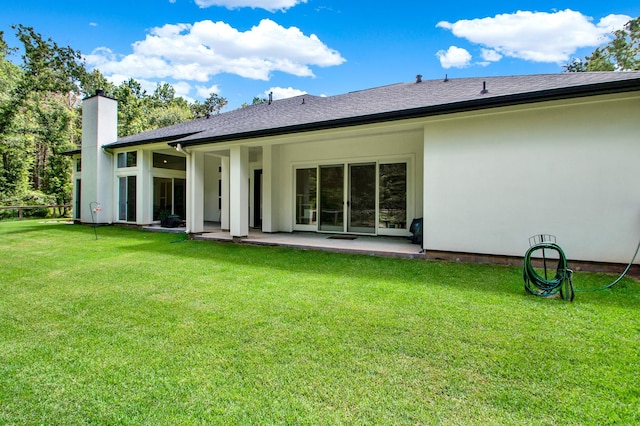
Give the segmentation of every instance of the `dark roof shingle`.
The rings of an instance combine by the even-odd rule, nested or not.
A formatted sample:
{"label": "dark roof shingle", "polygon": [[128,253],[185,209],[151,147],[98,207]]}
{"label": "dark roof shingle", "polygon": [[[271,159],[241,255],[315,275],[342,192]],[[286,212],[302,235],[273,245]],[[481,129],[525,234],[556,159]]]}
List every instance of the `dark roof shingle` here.
{"label": "dark roof shingle", "polygon": [[191,145],[284,133],[424,116],[503,105],[582,96],[593,94],[621,91],[640,90],[640,72],[594,72],[496,77],[486,77],[440,80],[424,80],[420,83],[400,83],[328,97],[304,95],[263,104],[253,105],[217,115],[121,138],[107,147],[111,148],[165,141],[172,145],[178,144]]}

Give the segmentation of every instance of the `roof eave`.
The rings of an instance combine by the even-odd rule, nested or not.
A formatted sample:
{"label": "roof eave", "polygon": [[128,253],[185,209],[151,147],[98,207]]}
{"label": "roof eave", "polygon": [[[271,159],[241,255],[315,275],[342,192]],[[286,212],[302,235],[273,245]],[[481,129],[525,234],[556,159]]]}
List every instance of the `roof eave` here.
{"label": "roof eave", "polygon": [[111,150],[120,148],[124,148],[136,146],[146,145],[165,142],[169,143],[178,139],[184,138],[195,134],[200,132],[189,132],[180,134],[143,140],[127,142],[114,142],[110,144],[105,145],[104,148]]}
{"label": "roof eave", "polygon": [[70,156],[81,154],[81,149],[79,148],[77,149],[71,150],[62,152],[60,153],[61,155]]}

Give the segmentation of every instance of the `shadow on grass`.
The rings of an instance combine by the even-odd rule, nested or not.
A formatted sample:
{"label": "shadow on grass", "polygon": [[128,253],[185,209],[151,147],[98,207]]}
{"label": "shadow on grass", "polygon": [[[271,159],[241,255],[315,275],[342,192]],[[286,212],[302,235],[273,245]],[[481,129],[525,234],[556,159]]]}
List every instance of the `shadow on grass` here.
{"label": "shadow on grass", "polygon": [[[95,229],[90,225],[72,225],[64,223],[42,223],[33,221],[29,224],[16,225],[16,229],[0,229],[0,234],[59,233],[74,233],[74,244],[108,242],[112,249],[146,254],[151,256],[159,254],[187,259],[225,263],[245,267],[271,268],[292,273],[311,274],[331,276],[356,276],[372,282],[386,280],[413,286],[423,286],[436,285],[453,289],[517,296],[530,299],[534,303],[569,303],[564,301],[537,298],[524,292],[520,267],[482,264],[469,264],[430,260],[388,258],[357,254],[348,254],[323,251],[267,246],[256,246],[223,242],[187,240],[187,234],[160,233],[110,226],[99,226]],[[604,304],[636,309],[640,307],[639,284],[631,279],[625,279],[618,286],[606,291],[577,293],[576,303]],[[615,276],[582,272],[574,276],[574,285],[579,289],[597,288],[613,280]],[[95,233],[99,236],[96,242]]]}

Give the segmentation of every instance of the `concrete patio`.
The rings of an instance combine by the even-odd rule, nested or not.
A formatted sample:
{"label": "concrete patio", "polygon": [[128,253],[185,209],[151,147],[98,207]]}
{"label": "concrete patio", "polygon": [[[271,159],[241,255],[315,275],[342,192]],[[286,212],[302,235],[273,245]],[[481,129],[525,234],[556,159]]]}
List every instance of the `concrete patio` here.
{"label": "concrete patio", "polygon": [[[486,263],[521,267],[523,257],[437,251],[429,250],[423,252],[419,245],[411,244],[408,238],[334,234],[305,232],[281,233],[264,233],[256,229],[250,229],[248,238],[233,239],[228,231],[221,230],[220,224],[215,222],[205,222],[204,232],[200,234],[191,234],[192,239],[259,245],[288,247],[306,250],[315,250],[389,257],[434,260],[469,263]],[[570,265],[574,271],[585,271],[618,274],[625,268],[624,264],[581,261],[570,258]],[[144,230],[159,232],[186,233],[186,228],[162,228],[158,225],[144,226]],[[640,279],[640,265],[633,265],[628,272],[628,276]]]}
{"label": "concrete patio", "polygon": [[[256,229],[251,229],[248,236],[240,239],[232,237],[229,231],[222,231],[219,223],[211,222],[206,222],[204,227],[205,232],[190,236],[195,240],[201,240],[230,242],[246,244],[287,247],[310,250],[320,250],[336,252],[361,254],[392,257],[414,258],[423,259],[424,255],[419,245],[410,243],[409,238],[399,237],[388,237],[301,232],[285,233],[264,233]],[[142,228],[149,231],[162,232],[186,232],[186,228],[163,228],[153,225]]]}

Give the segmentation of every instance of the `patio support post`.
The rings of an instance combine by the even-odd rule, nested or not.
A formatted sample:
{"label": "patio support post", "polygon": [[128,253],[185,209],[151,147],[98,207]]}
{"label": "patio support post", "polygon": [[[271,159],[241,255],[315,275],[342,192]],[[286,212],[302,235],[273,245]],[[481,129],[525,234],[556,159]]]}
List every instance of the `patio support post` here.
{"label": "patio support post", "polygon": [[189,210],[187,215],[189,219],[187,226],[190,233],[202,233],[204,230],[204,152],[193,151],[189,157],[190,163],[188,179],[190,178],[191,182],[186,182],[189,189],[187,200]]}
{"label": "patio support post", "polygon": [[245,146],[234,146],[230,148],[230,229],[232,238],[242,238],[248,236],[249,226],[249,149]]}
{"label": "patio support post", "polygon": [[[422,228],[423,234],[421,249],[426,251],[426,242],[428,238],[428,234],[424,232],[425,226],[427,226],[429,219],[427,212],[429,212],[429,196],[428,192],[430,187],[430,179],[427,175],[428,173],[432,173],[427,165],[429,162],[431,156],[430,152],[430,148],[433,144],[428,143],[430,140],[428,136],[429,134],[425,125],[423,133],[423,152],[422,161],[423,165],[422,188],[422,202],[423,206],[422,210],[423,224]],[[426,229],[431,230],[428,226]]]}
{"label": "patio support post", "polygon": [[[143,173],[138,174],[137,193],[137,213],[139,224],[150,224],[153,220],[153,178],[152,173]],[[138,153],[138,158],[140,169],[146,171],[151,170],[153,166],[152,157],[153,159],[153,152],[149,151],[142,151]]]}
{"label": "patio support post", "polygon": [[277,221],[278,215],[276,210],[277,206],[278,195],[277,191],[278,185],[274,183],[278,180],[276,173],[278,169],[277,165],[279,150],[278,146],[267,145],[263,147],[263,191],[262,195],[263,209],[262,228],[263,232],[279,232]]}
{"label": "patio support post", "polygon": [[226,231],[230,230],[230,189],[229,185],[230,175],[230,161],[229,157],[222,157],[221,162],[221,229]]}

